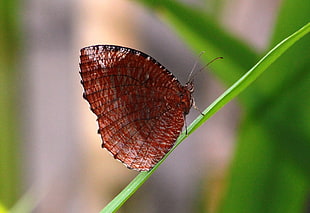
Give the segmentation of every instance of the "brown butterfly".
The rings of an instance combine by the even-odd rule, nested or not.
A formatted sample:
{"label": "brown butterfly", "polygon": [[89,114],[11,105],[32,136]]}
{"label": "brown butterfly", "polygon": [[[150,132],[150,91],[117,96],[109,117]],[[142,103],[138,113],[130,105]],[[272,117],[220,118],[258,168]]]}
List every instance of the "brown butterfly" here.
{"label": "brown butterfly", "polygon": [[83,97],[89,102],[91,110],[96,114],[99,127],[98,133],[102,136],[102,147],[107,149],[114,157],[124,163],[128,168],[140,171],[147,171],[154,167],[166,154],[173,146],[176,140],[180,134],[185,122],[185,115],[187,115],[193,103],[192,95],[193,89],[193,85],[191,81],[184,86],[163,66],[154,59],[146,54],[137,50],[125,47],[110,45],[98,45],[86,47],[81,50],[80,61],[80,73],[84,90]]}

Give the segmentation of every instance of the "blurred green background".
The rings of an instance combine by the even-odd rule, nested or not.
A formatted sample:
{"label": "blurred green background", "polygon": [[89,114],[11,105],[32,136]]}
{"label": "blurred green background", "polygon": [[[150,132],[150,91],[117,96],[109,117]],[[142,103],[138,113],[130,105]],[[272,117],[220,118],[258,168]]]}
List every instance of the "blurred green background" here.
{"label": "blurred green background", "polygon": [[[310,166],[310,48],[310,35],[300,41],[277,61],[251,86],[237,100],[240,108],[239,121],[236,131],[235,145],[231,159],[219,180],[211,181],[208,175],[201,179],[188,207],[193,212],[309,212]],[[48,12],[49,8],[57,5],[50,4],[42,5],[33,0],[22,4],[17,1],[1,1],[0,10],[0,121],[1,148],[0,153],[0,203],[11,209],[31,184],[40,188],[40,175],[33,175],[35,171],[45,172],[50,169],[48,164],[37,164],[38,170],[32,162],[41,158],[31,156],[33,150],[44,155],[33,143],[29,149],[24,136],[28,136],[28,141],[36,137],[27,132],[28,119],[36,118],[35,110],[24,110],[24,103],[27,109],[32,108],[32,102],[28,100],[25,90],[32,84],[39,83],[30,78],[23,68],[30,56],[26,53],[35,49],[29,40],[40,46],[46,45],[42,37],[52,37],[50,45],[55,45],[55,49],[46,47],[47,51],[57,53],[51,57],[67,58],[67,64],[57,71],[71,73],[74,77],[68,81],[51,78],[51,88],[58,87],[63,89],[55,92],[56,96],[65,90],[77,97],[80,91],[77,86],[67,88],[60,86],[78,82],[77,69],[78,51],[85,43],[85,33],[75,25],[82,25],[85,31],[89,31],[87,20],[83,20],[83,10],[92,11],[93,7],[84,6],[95,2],[86,3],[82,1],[66,3],[64,9],[56,9],[57,13]],[[251,67],[269,50],[282,40],[304,25],[309,21],[310,2],[302,0],[288,1],[290,0],[257,2],[256,16],[241,16],[250,27],[236,30],[229,20],[235,17],[231,15],[231,10],[236,9],[242,14],[248,5],[246,1],[201,1],[185,2],[168,0],[154,1],[141,1],[140,5],[126,2],[124,6],[116,7],[126,15],[121,22],[132,12],[130,4],[160,19],[172,29],[189,50],[198,54],[205,49],[207,53],[200,57],[204,65],[214,57],[223,56],[224,60],[212,64],[212,72],[225,88],[232,84]],[[78,201],[84,197],[89,189],[84,183],[93,178],[80,176],[83,172],[80,165],[72,164],[77,161],[84,165],[83,145],[69,143],[78,138],[78,128],[83,129],[87,124],[78,124],[76,129],[68,128],[77,121],[76,114],[78,110],[69,110],[76,105],[76,101],[66,97],[53,100],[46,105],[52,105],[56,102],[74,102],[73,106],[59,105],[64,109],[64,120],[60,117],[53,125],[64,123],[64,131],[49,133],[56,141],[58,136],[64,139],[54,153],[51,147],[52,158],[67,159],[58,163],[70,164],[63,170],[70,171],[67,178],[58,177],[56,182],[63,181],[60,188],[71,188],[56,197],[54,204],[60,201],[63,206],[54,209],[35,207],[39,213],[43,209],[55,212],[60,210],[83,212],[89,210],[99,211],[94,202],[85,201],[83,208],[79,208]],[[172,207],[164,204],[162,210],[140,199],[148,192],[142,188],[136,195],[140,200],[135,200],[135,194],[124,207],[124,212],[138,212],[145,208],[150,212],[178,212]],[[40,25],[40,16],[33,17],[34,25],[27,24],[30,19],[33,6],[38,6],[35,11],[44,16],[56,19],[56,24],[64,19],[69,21],[62,23],[61,27],[53,26],[53,22],[46,22],[41,25],[52,23],[42,32],[34,35],[30,32]],[[68,160],[65,153],[56,154],[58,149],[67,149],[68,153],[81,152]],[[36,125],[44,125],[45,130],[50,128],[50,122],[34,124],[30,129],[37,133]],[[111,191],[112,197],[128,180],[122,180],[120,185]],[[145,30],[137,25],[128,27],[125,23],[124,28],[132,28],[140,33]],[[253,34],[266,39],[256,41],[247,39]],[[68,202],[69,194],[75,194],[76,203]],[[81,184],[85,187],[79,191],[71,189]],[[95,19],[100,24],[106,24],[107,19]],[[42,112],[52,115],[54,107]],[[73,180],[74,184],[68,186],[64,180]],[[86,139],[80,143],[97,144]],[[46,57],[45,59],[57,64],[57,60]],[[270,19],[265,19],[264,12],[269,12]],[[40,87],[34,87],[30,92],[38,91]],[[109,26],[102,30],[108,35]],[[163,196],[159,189],[154,195]],[[60,41],[56,38],[63,35],[65,39]],[[32,65],[45,69],[46,65]],[[57,193],[43,190],[39,193]],[[260,30],[268,28],[269,34]],[[96,44],[96,39],[90,40],[91,44]],[[63,52],[63,46],[71,50]],[[41,142],[45,142],[46,136],[42,136]],[[110,42],[108,38],[103,38],[104,42]],[[41,95],[53,97],[53,93],[49,94]],[[129,178],[136,173],[130,171]],[[38,200],[45,200],[36,194]],[[146,207],[136,208],[138,204]],[[107,180],[98,178],[98,182]],[[48,182],[50,188],[54,182]],[[151,22],[142,26],[153,25]],[[71,146],[78,146],[73,151]],[[115,172],[112,176],[122,174]],[[251,5],[255,8],[255,0]],[[178,191],[175,187],[171,191]],[[42,81],[43,87],[47,85]],[[102,200],[98,197],[94,200]],[[163,181],[168,179],[157,179]]]}

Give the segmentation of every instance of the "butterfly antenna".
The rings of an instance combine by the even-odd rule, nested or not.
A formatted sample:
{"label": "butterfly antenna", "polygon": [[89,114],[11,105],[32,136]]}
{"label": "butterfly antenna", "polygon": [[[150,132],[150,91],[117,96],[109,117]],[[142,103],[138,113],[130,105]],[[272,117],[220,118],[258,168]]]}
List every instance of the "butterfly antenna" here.
{"label": "butterfly antenna", "polygon": [[[197,60],[189,76],[188,82],[192,82],[195,76],[202,71],[212,63],[217,60],[219,59],[223,59],[223,57],[217,57],[213,59],[200,69],[199,69],[198,73],[197,71],[194,75],[192,75],[193,71],[194,70],[196,66],[198,61]],[[199,58],[204,52],[204,51],[200,53]]]}
{"label": "butterfly antenna", "polygon": [[194,65],[189,75],[188,79],[187,83],[188,82],[192,81],[193,77],[192,79],[192,75],[194,71],[195,70],[197,65],[199,61],[200,60],[198,60],[205,52],[206,51],[202,51],[202,53],[201,51],[198,57],[198,59],[197,58]]}
{"label": "butterfly antenna", "polygon": [[210,65],[210,64],[219,59],[223,59],[223,57],[217,57],[213,59],[200,69],[199,72],[200,72]]}

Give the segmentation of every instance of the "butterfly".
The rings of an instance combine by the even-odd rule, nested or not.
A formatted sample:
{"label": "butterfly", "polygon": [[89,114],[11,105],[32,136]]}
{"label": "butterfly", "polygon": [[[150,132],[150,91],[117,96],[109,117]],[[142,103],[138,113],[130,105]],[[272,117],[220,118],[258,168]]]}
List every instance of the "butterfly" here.
{"label": "butterfly", "polygon": [[189,112],[193,104],[193,84],[191,80],[184,87],[171,72],[150,56],[140,51],[126,47],[111,45],[95,45],[80,49],[80,67],[81,83],[84,89],[83,97],[87,100],[93,113],[97,116],[98,125],[99,127],[98,132],[101,136],[102,140],[102,147],[108,150],[116,159],[120,161],[129,168],[139,171],[147,171],[153,168],[167,153],[173,146],[181,132],[185,122],[185,117]]}

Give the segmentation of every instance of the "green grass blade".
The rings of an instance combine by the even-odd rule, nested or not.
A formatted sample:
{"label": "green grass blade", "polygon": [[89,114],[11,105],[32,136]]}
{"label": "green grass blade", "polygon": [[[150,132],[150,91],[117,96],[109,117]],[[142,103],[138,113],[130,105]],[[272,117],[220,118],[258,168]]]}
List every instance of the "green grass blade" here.
{"label": "green grass blade", "polygon": [[107,213],[116,212],[126,201],[151,175],[169,155],[186,137],[192,133],[200,126],[209,118],[213,115],[227,103],[233,99],[256,79],[277,59],[290,47],[301,38],[310,32],[310,23],[309,23],[303,27],[299,30],[290,36],[285,39],[277,45],[270,51],[251,69],[235,83],[228,89],[218,98],[203,112],[205,116],[199,116],[188,128],[188,135],[183,132],[178,139],[175,145],[168,153],[151,171],[147,172],[142,172],[134,178],[132,182],[128,185],[100,212],[103,213]]}
{"label": "green grass blade", "polygon": [[[204,112],[205,116],[200,116],[202,117],[199,123],[203,123],[204,122],[221,108],[235,97],[255,80],[278,58],[291,46],[297,41],[305,35],[310,32],[310,23],[309,23],[303,27],[299,30],[290,36],[285,39],[277,45],[270,51],[251,69],[229,88],[209,106]],[[198,120],[197,118],[193,123],[193,127],[192,132],[201,125],[195,125]],[[191,133],[191,131],[188,132]]]}

